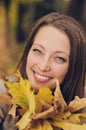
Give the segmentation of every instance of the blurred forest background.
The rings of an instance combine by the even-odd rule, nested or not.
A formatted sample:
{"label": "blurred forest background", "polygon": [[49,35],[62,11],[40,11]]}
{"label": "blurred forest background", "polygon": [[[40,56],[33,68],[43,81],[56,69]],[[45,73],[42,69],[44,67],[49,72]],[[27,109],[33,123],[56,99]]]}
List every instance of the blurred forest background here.
{"label": "blurred forest background", "polygon": [[83,27],[86,31],[86,0],[0,0],[0,74],[3,75],[10,75],[15,69],[22,55],[25,45],[27,37],[29,33],[30,28],[33,23],[34,22],[38,19],[46,14],[47,14],[54,11],[62,14],[66,14],[76,19]]}

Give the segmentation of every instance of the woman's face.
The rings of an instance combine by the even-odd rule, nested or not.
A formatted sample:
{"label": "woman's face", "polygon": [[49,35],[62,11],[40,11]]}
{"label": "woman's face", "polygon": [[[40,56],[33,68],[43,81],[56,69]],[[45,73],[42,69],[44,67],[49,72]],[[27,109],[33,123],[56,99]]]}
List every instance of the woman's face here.
{"label": "woman's face", "polygon": [[49,26],[44,26],[40,28],[36,35],[32,46],[28,54],[27,58],[26,69],[26,73],[28,78],[31,83],[33,88],[35,89],[39,89],[41,87],[46,87],[46,86],[52,89],[55,87],[55,82],[57,78],[60,84],[64,79],[67,73],[69,65],[70,47],[70,42],[67,35],[62,31],[52,26],[48,25]]}

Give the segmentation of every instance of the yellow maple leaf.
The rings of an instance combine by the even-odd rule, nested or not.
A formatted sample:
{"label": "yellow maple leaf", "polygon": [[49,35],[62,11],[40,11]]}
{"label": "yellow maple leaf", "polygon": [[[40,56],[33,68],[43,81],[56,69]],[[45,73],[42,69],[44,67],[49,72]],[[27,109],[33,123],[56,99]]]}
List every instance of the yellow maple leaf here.
{"label": "yellow maple leaf", "polygon": [[44,88],[40,88],[37,94],[38,95],[35,95],[36,106],[36,110],[37,114],[39,112],[41,112],[42,106],[41,100],[42,100],[47,103],[51,104],[53,99],[54,99],[54,95],[53,97],[52,92],[49,88],[45,87]]}
{"label": "yellow maple leaf", "polygon": [[20,74],[19,73],[20,82],[16,82],[12,83],[10,82],[6,82],[6,84],[8,88],[8,93],[10,93],[13,99],[13,104],[16,104],[23,108],[26,108],[27,106],[27,110],[28,108],[30,112],[34,113],[35,109],[35,104],[34,91],[31,90],[31,85],[29,81],[25,79],[25,80],[22,78]]}
{"label": "yellow maple leaf", "polygon": [[17,122],[16,126],[17,126],[19,130],[24,130],[25,128],[28,124],[29,123],[32,121],[30,117],[31,113],[28,111],[30,110],[26,111],[22,118]]}
{"label": "yellow maple leaf", "polygon": [[[70,119],[70,120],[73,119],[71,120],[76,120],[77,123],[81,124],[82,117],[83,118],[86,120],[86,113],[77,113],[79,114],[74,113],[76,114],[71,114]],[[85,122],[86,122],[86,121],[85,121]]]}
{"label": "yellow maple leaf", "polygon": [[52,124],[56,127],[62,128],[64,130],[78,130],[76,129],[81,130],[86,130],[86,124],[78,125],[80,124],[75,124],[68,122],[62,121],[64,122],[58,122],[54,121]]}
{"label": "yellow maple leaf", "polygon": [[49,103],[51,103],[54,97],[52,94],[52,91],[47,87],[43,87],[45,88],[40,88],[38,94],[37,95],[39,98],[40,100],[40,98],[46,102]]}
{"label": "yellow maple leaf", "polygon": [[49,121],[48,120],[44,120],[42,128],[42,130],[53,130],[53,129]]}

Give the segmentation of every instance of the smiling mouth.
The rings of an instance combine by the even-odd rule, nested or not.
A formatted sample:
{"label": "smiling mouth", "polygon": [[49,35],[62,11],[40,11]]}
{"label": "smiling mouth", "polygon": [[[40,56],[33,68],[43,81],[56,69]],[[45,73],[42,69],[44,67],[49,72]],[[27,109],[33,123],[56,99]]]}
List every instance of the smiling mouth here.
{"label": "smiling mouth", "polygon": [[39,74],[40,73],[34,72],[34,76],[37,81],[42,82],[47,82],[53,78],[48,76],[47,76]]}

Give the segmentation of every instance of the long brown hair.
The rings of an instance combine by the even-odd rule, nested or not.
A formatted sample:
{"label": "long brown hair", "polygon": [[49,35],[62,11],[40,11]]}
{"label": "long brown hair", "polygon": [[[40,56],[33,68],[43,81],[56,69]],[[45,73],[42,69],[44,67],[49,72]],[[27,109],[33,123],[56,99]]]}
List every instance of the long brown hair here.
{"label": "long brown hair", "polygon": [[26,73],[26,68],[27,56],[33,43],[35,35],[36,35],[38,31],[42,26],[49,25],[54,26],[54,27],[63,31],[68,35],[70,42],[71,50],[70,55],[70,59],[68,72],[62,84],[61,85],[61,90],[66,101],[71,101],[76,95],[82,98],[84,94],[85,77],[86,61],[86,38],[85,33],[83,29],[79,23],[77,21],[70,17],[65,15],[59,14],[55,12],[53,12],[43,17],[36,22],[33,27],[29,35],[25,49],[22,57],[17,69],[19,69],[21,73],[24,78],[27,78]]}

